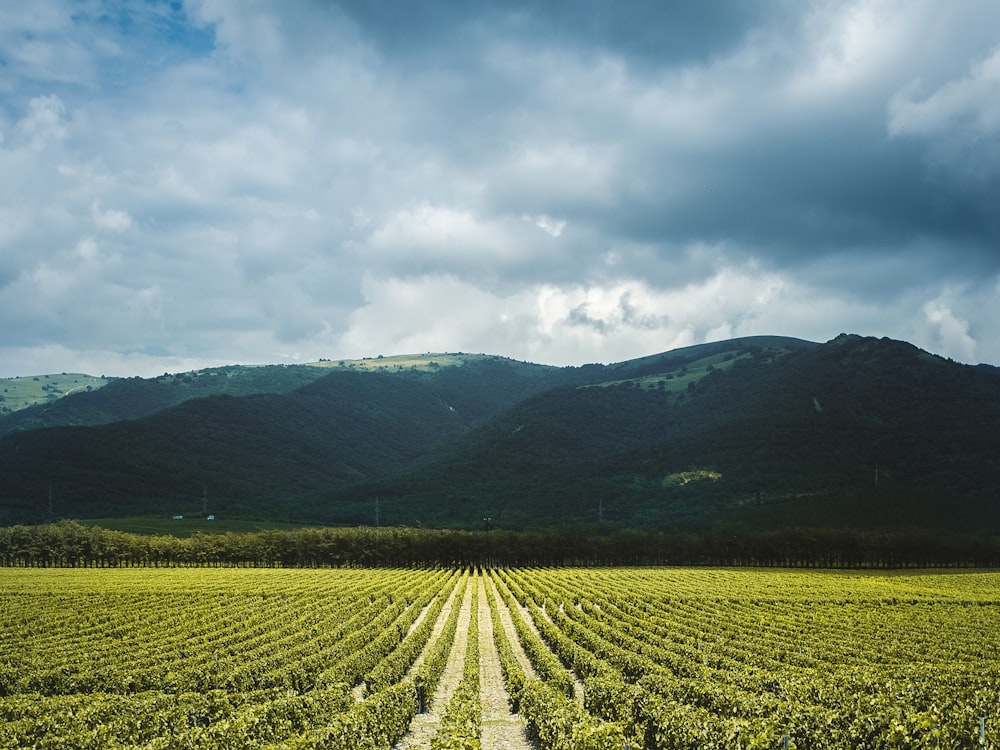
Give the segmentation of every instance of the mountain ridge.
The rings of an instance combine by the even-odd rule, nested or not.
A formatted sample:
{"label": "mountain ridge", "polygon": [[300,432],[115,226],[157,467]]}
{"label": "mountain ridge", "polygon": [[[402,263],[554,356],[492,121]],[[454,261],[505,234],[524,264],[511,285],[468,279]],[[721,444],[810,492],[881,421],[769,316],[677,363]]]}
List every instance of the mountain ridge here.
{"label": "mountain ridge", "polygon": [[[87,517],[197,512],[204,507],[234,517],[332,524],[400,524],[476,528],[487,518],[512,529],[581,524],[599,529],[646,528],[698,530],[733,523],[755,528],[815,525],[856,528],[890,528],[894,522],[930,529],[993,528],[1000,520],[996,497],[1000,380],[991,369],[954,363],[904,342],[845,334],[823,344],[782,337],[750,337],[687,347],[619,363],[558,368],[485,355],[420,355],[419,367],[395,357],[367,360],[364,369],[324,362],[322,374],[291,372],[305,382],[270,393],[210,394],[127,419],[89,426],[56,425],[7,433],[0,440],[0,522],[40,521],[57,516]],[[128,393],[186,387],[163,378],[157,385],[133,383]]]}

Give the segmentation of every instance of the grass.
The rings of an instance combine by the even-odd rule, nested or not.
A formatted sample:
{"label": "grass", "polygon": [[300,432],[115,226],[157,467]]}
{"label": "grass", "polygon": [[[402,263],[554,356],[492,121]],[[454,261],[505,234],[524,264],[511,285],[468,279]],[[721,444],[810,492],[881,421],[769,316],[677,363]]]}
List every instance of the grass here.
{"label": "grass", "polygon": [[634,378],[604,382],[595,387],[607,387],[629,383],[635,383],[640,388],[647,390],[662,390],[666,392],[675,394],[684,392],[690,383],[699,381],[714,369],[723,370],[730,369],[737,360],[747,358],[751,355],[745,353],[734,356],[734,352],[724,352],[699,359],[681,366],[669,369],[661,373]]}
{"label": "grass", "polygon": [[64,396],[81,391],[97,389],[109,383],[111,379],[76,373],[63,373],[0,379],[0,414],[12,413],[37,404],[52,402]]}
{"label": "grass", "polygon": [[471,361],[483,359],[488,355],[482,355],[458,353],[427,353],[423,354],[414,354],[371,357],[361,359],[323,360],[307,365],[314,367],[371,371],[378,371],[412,369],[429,371],[448,366],[461,366]]}

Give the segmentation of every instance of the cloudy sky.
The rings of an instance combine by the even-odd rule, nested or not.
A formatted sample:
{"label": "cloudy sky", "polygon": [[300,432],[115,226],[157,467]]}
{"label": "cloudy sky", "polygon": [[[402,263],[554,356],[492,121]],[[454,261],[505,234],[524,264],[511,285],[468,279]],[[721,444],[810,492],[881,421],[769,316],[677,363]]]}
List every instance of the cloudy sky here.
{"label": "cloudy sky", "polygon": [[667,3],[656,0],[184,0],[37,0],[0,3],[0,377],[66,371],[145,376],[225,363],[275,363],[434,351],[484,352],[551,364],[618,361],[696,343],[752,334],[783,334],[824,342],[843,331],[904,339],[958,361],[1000,363],[1000,4],[993,0],[707,0]]}

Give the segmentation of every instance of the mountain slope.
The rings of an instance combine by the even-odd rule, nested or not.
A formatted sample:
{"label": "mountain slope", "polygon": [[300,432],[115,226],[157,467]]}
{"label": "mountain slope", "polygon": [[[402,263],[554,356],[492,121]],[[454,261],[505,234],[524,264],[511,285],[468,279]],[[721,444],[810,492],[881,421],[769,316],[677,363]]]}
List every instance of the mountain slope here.
{"label": "mountain slope", "polygon": [[[583,523],[608,528],[699,530],[737,525],[752,528],[816,526],[881,529],[905,527],[959,531],[1000,529],[996,487],[1000,485],[1000,379],[995,368],[960,366],[899,341],[843,336],[823,345],[779,337],[755,337],[695,346],[611,365],[553,368],[474,354],[366,360],[361,366],[326,362],[318,380],[284,392],[196,399],[104,426],[31,429],[0,437],[0,522],[47,519],[50,488],[53,516],[88,517],[199,512],[206,491],[209,513],[315,523],[418,523],[430,526],[478,528],[485,522],[516,529]],[[145,410],[157,400],[136,398]]]}
{"label": "mountain slope", "polygon": [[[431,466],[366,492],[379,495],[387,518],[438,525],[474,525],[485,516],[510,526],[599,521],[609,525],[700,528],[721,523],[738,523],[761,528],[787,524],[888,528],[909,525],[925,528],[967,530],[1000,524],[995,488],[999,479],[1000,377],[937,358],[901,342],[844,336],[822,346],[784,353],[774,360],[764,351],[736,358],[680,391],[640,388],[634,380],[603,388],[561,389],[530,399],[472,434],[459,449]],[[330,496],[330,511],[336,513],[338,500],[359,496],[357,491]]]}
{"label": "mountain slope", "polygon": [[322,378],[291,392],[234,397],[226,395],[190,400],[139,419],[89,427],[54,427],[18,432],[0,439],[0,509],[10,520],[31,519],[47,512],[50,486],[54,513],[65,516],[126,515],[198,509],[204,488],[211,496],[214,511],[254,516],[295,516],[295,501],[303,493],[391,476],[454,440],[482,419],[563,377],[558,369],[525,365],[500,358],[477,358],[461,366],[443,367],[433,371],[359,372],[346,369],[320,370]]}
{"label": "mountain slope", "polygon": [[[480,386],[489,385],[511,393],[513,398],[563,380],[564,371],[554,367],[519,362],[495,356],[464,354],[423,354],[334,361],[326,360],[302,365],[226,366],[148,378],[95,379],[80,375],[59,376],[49,375],[4,381],[6,390],[13,390],[1,404],[14,405],[0,414],[0,436],[26,430],[60,426],[94,426],[144,417],[195,399],[224,395],[239,397],[263,394],[287,394],[333,372],[376,373],[410,376],[423,375],[440,382],[462,383],[477,378]],[[34,385],[34,405],[24,406],[29,400],[17,398],[17,390],[27,388]],[[500,380],[493,384],[491,373],[499,372]],[[509,382],[504,379],[508,374],[514,378]]]}
{"label": "mountain slope", "polygon": [[189,373],[168,374],[152,379],[134,378],[114,379],[96,390],[72,393],[56,400],[31,406],[0,417],[0,436],[25,430],[59,426],[95,426],[128,419],[136,419],[191,400],[216,395],[240,396],[267,393],[286,393],[314,381],[325,374],[323,370],[301,366],[277,366],[249,367],[234,366],[208,369]]}

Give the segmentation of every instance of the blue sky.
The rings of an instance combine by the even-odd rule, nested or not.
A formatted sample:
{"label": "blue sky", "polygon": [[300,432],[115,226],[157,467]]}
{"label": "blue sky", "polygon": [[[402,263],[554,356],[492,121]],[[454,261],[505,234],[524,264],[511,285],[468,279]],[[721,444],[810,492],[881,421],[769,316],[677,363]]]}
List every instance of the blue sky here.
{"label": "blue sky", "polygon": [[459,2],[204,0],[168,2],[38,0],[0,4],[0,377],[65,371],[144,376],[224,363],[293,362],[430,351],[477,351],[552,364],[618,361],[695,343],[753,334],[781,334],[824,342],[842,332],[901,338],[958,361],[1000,363],[1000,8],[993,0],[942,3],[934,0],[644,2]]}

